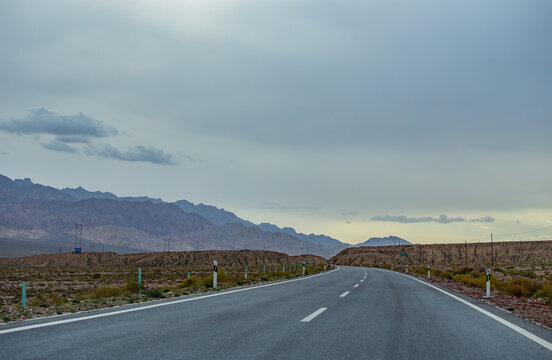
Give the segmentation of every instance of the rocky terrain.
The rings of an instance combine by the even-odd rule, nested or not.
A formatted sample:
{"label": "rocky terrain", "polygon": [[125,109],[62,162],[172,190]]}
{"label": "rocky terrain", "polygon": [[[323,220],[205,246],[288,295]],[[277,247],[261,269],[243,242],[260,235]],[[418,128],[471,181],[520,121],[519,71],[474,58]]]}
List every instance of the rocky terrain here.
{"label": "rocky terrain", "polygon": [[[59,254],[41,255],[19,258],[0,258],[0,315],[4,322],[43,316],[94,309],[144,301],[154,298],[172,297],[208,291],[213,291],[212,282],[213,260],[218,262],[219,288],[247,285],[265,281],[286,279],[302,276],[302,263],[306,263],[306,275],[324,270],[325,259],[312,255],[291,256],[278,252],[258,250],[224,251],[208,251],[139,253],[121,255],[111,253]],[[21,307],[22,282],[26,282],[27,294],[27,306]],[[138,284],[138,268],[141,268],[142,282]],[[245,278],[246,266],[248,274]]]}
{"label": "rocky terrain", "polygon": [[207,251],[171,252],[139,253],[119,255],[114,253],[94,253],[74,254],[70,253],[37,255],[28,257],[16,258],[0,258],[0,267],[5,269],[9,268],[48,267],[63,267],[84,268],[100,266],[111,267],[156,267],[160,266],[194,268],[209,268],[216,259],[220,267],[232,268],[248,266],[271,266],[306,262],[325,263],[326,259],[313,255],[290,256],[286,254],[272,251],[256,250],[206,250]]}
{"label": "rocky terrain", "polygon": [[517,266],[530,265],[539,265],[552,266],[552,241],[525,241],[523,242],[497,242],[493,243],[441,244],[394,246],[376,247],[357,247],[345,249],[329,260],[335,264],[344,265],[395,265],[443,266],[492,266],[513,264]]}

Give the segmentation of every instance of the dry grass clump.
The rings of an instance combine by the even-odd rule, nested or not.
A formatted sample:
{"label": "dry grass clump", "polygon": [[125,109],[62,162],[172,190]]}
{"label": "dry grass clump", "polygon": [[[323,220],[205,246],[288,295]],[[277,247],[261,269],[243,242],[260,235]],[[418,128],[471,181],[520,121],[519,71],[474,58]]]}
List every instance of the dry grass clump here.
{"label": "dry grass clump", "polygon": [[[503,274],[514,275],[518,277],[508,280],[498,280],[495,276],[491,275],[491,288],[500,290],[507,294],[518,297],[529,298],[537,298],[541,299],[546,303],[552,305],[552,281],[548,280],[548,276],[540,276],[539,280],[534,270],[506,270],[496,267],[494,270]],[[431,270],[431,275],[451,280],[475,287],[486,288],[486,276],[485,272],[475,270],[471,267],[463,267],[456,269],[450,269],[444,270],[435,268]],[[410,272],[426,276],[427,274],[427,268],[421,267],[411,267]]]}
{"label": "dry grass clump", "polygon": [[102,287],[96,288],[92,294],[91,293],[91,298],[95,299],[99,299],[115,297],[122,296],[124,292],[122,288],[118,287],[100,286]]}
{"label": "dry grass clump", "polygon": [[551,283],[550,281],[543,284],[542,288],[537,291],[536,292],[534,296],[538,298],[542,298],[548,305],[552,305],[552,281]]}
{"label": "dry grass clump", "polygon": [[508,293],[515,296],[520,297],[530,297],[543,287],[543,284],[539,281],[533,279],[525,278],[516,278],[503,285],[503,289]]}

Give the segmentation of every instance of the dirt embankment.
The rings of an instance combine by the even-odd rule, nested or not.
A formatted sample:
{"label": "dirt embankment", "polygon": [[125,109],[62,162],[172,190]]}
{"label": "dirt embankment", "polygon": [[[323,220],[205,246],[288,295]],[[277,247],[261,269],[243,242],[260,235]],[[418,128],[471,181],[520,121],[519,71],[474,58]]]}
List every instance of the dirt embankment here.
{"label": "dirt embankment", "polygon": [[552,264],[552,241],[525,241],[523,242],[509,242],[453,244],[442,244],[372,247],[347,248],[329,260],[335,264],[359,266],[360,265],[370,265],[374,266],[385,265],[406,265],[425,266],[429,265],[442,267],[453,266],[468,266],[479,267],[490,266],[492,262],[494,266],[501,265],[532,266],[537,265],[549,268]]}
{"label": "dirt embankment", "polygon": [[207,251],[171,252],[137,253],[120,255],[113,253],[105,252],[77,254],[66,253],[37,255],[28,257],[16,258],[0,258],[0,267],[62,267],[66,266],[80,268],[104,266],[109,267],[134,267],[138,266],[149,267],[158,267],[163,266],[174,267],[178,266],[196,268],[204,268],[212,265],[215,259],[220,267],[265,266],[283,265],[304,262],[323,263],[327,261],[323,258],[313,255],[290,256],[286,254],[272,251],[258,250],[209,250]]}

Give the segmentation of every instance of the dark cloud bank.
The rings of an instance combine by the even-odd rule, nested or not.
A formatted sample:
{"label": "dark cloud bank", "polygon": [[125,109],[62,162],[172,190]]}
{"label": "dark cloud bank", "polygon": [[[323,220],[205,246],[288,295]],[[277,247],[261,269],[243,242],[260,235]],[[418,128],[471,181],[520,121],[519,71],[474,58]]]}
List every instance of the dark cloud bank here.
{"label": "dark cloud bank", "polygon": [[163,150],[152,147],[136,146],[127,151],[122,151],[110,145],[106,145],[102,147],[89,146],[84,149],[85,155],[98,156],[125,161],[136,162],[147,162],[164,165],[175,165],[177,164],[172,154],[166,153]]}
{"label": "dark cloud bank", "polygon": [[48,134],[57,135],[64,139],[70,139],[68,136],[78,137],[81,141],[90,137],[98,138],[107,137],[118,133],[117,129],[92,118],[81,113],[73,115],[62,115],[55,113],[43,108],[29,110],[29,115],[21,119],[13,118],[7,121],[0,122],[0,130],[12,133],[23,134]]}
{"label": "dark cloud bank", "polygon": [[22,118],[12,118],[6,121],[0,121],[0,130],[5,132],[23,135],[55,135],[55,140],[41,144],[44,149],[71,154],[80,154],[81,150],[67,144],[89,144],[82,151],[85,155],[96,156],[130,162],[146,162],[163,165],[176,165],[173,155],[155,147],[137,145],[126,151],[122,151],[111,145],[98,145],[90,144],[95,138],[105,138],[116,135],[120,132],[115,128],[93,118],[80,113],[73,115],[61,115],[43,108],[29,110],[28,115]]}

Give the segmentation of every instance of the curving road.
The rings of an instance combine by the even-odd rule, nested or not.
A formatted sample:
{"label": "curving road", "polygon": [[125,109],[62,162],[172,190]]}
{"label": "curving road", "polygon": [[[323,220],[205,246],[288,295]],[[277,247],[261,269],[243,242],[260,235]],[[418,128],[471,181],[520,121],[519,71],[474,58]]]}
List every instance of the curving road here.
{"label": "curving road", "polygon": [[0,325],[0,359],[289,359],[310,358],[373,359],[552,359],[552,331],[526,321],[501,310],[465,296],[450,292],[398,273],[368,268],[341,267],[336,271],[302,279],[223,291],[202,295],[126,306],[118,308],[4,325]]}

